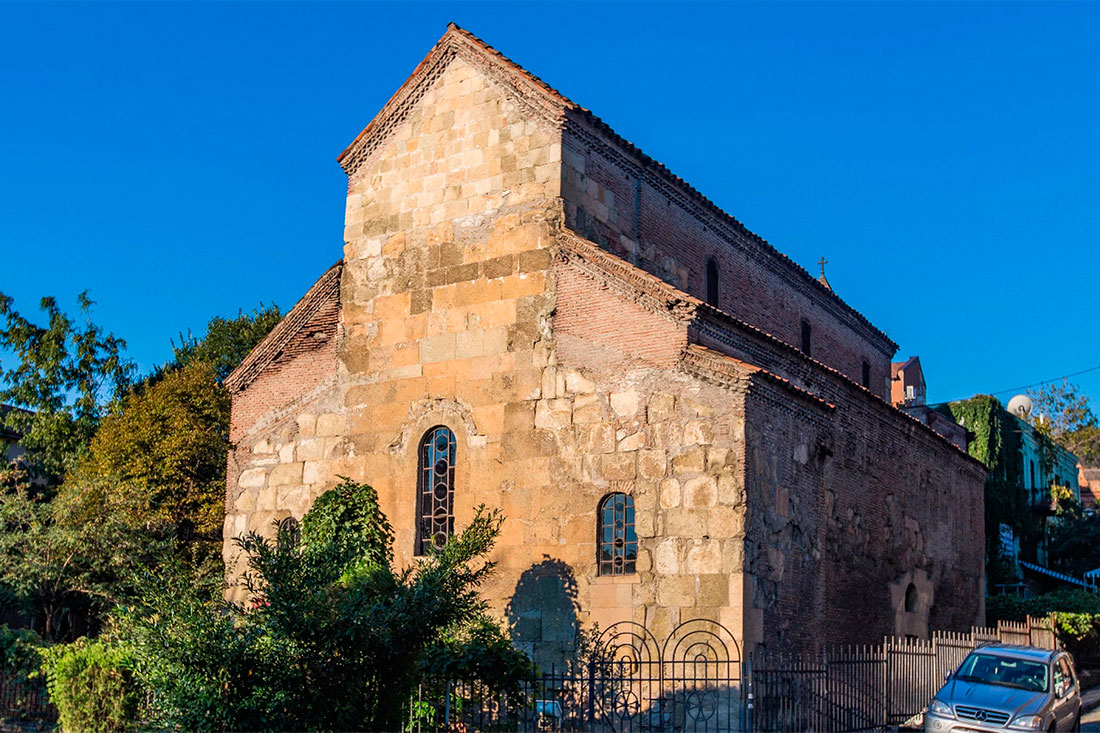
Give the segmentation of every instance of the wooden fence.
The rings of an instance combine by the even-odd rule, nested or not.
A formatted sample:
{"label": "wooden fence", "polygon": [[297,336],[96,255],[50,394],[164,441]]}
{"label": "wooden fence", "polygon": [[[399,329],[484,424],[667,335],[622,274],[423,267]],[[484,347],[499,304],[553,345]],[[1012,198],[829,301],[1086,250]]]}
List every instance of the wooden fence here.
{"label": "wooden fence", "polygon": [[1021,644],[1051,649],[1057,646],[1051,618],[1029,618],[1022,622],[1000,622],[997,628],[973,627],[969,633],[937,632],[928,640],[887,636],[880,645],[832,647],[816,655],[791,655],[760,653],[750,656],[746,678],[749,684],[749,728],[754,731],[854,731],[877,730],[903,723],[920,714],[944,681],[946,674],[953,671],[974,648],[994,643]]}

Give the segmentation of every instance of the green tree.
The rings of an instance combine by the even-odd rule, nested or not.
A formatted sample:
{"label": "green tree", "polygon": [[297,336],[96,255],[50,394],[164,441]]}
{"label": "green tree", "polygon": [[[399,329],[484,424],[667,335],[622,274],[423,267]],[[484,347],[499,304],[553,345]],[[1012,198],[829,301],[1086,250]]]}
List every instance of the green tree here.
{"label": "green tree", "polygon": [[55,486],[87,446],[111,400],[129,385],[135,368],[123,355],[126,342],[91,322],[92,302],[85,291],[78,295],[79,317],[73,317],[63,312],[52,297],[43,298],[40,305],[48,325],[38,326],[15,310],[12,298],[0,292],[0,349],[13,353],[12,365],[0,369],[0,402],[27,409],[7,411],[2,417],[6,425],[21,436],[20,443],[27,451],[27,461],[37,485]]}
{"label": "green tree", "polygon": [[185,336],[181,334],[178,346],[173,342],[174,359],[172,366],[186,366],[195,362],[204,362],[212,366],[220,384],[237,367],[244,358],[272,329],[281,320],[282,316],[277,306],[265,306],[261,304],[248,315],[241,310],[235,318],[214,317],[208,323],[206,333],[202,339],[195,338],[190,332]]}
{"label": "green tree", "polygon": [[253,533],[237,539],[250,567],[244,579],[252,601],[242,605],[224,604],[198,596],[184,583],[164,582],[126,617],[140,673],[154,691],[164,725],[199,730],[398,730],[428,651],[461,627],[479,621],[485,606],[477,591],[494,566],[485,559],[498,535],[502,518],[480,507],[471,523],[442,550],[400,570],[392,566],[392,533],[371,487],[347,481],[317,502],[298,528],[283,522],[272,541]]}
{"label": "green tree", "polygon": [[1064,379],[1059,383],[1051,383],[1029,392],[1033,405],[1031,421],[1040,432],[1068,450],[1086,465],[1093,465],[1100,462],[1100,427],[1090,405],[1088,396],[1082,393],[1079,386]]}
{"label": "green tree", "polygon": [[125,396],[116,412],[104,418],[83,459],[66,480],[56,500],[59,521],[73,528],[105,520],[125,526],[130,531],[168,527],[195,567],[220,556],[231,396],[219,384],[212,364],[194,360],[183,367],[165,372],[160,379]]}
{"label": "green tree", "polygon": [[0,582],[14,593],[25,610],[33,615],[46,637],[54,640],[95,629],[99,615],[134,592],[133,578],[135,573],[164,551],[163,534],[154,528],[138,533],[117,522],[117,514],[82,524],[63,523],[56,521],[54,504],[33,489],[26,477],[12,477],[19,467],[6,468],[8,489],[0,493]]}

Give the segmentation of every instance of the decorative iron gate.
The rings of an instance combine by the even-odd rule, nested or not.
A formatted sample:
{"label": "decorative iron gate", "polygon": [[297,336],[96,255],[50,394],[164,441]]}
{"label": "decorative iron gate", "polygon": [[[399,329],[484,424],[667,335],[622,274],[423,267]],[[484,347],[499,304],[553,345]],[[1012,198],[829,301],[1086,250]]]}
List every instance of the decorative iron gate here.
{"label": "decorative iron gate", "polygon": [[709,620],[695,619],[676,626],[661,646],[646,628],[634,622],[621,622],[608,628],[600,638],[608,659],[601,677],[614,681],[615,689],[610,691],[607,723],[615,730],[656,730],[727,731],[744,729],[740,648],[731,633],[720,624]]}
{"label": "decorative iron gate", "polygon": [[414,715],[409,727],[413,730],[604,731],[664,731],[709,733],[745,729],[740,648],[729,630],[714,621],[698,619],[679,624],[660,645],[649,630],[633,621],[614,624],[601,634],[591,659],[565,673],[547,671],[509,691],[493,690],[482,681],[450,680],[425,680],[412,704]]}

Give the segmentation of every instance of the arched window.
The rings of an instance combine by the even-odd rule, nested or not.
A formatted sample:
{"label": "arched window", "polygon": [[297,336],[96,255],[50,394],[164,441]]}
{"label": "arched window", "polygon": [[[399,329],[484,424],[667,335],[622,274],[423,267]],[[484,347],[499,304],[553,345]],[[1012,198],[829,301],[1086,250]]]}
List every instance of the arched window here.
{"label": "arched window", "polygon": [[600,503],[598,510],[598,555],[599,575],[620,575],[636,573],[637,547],[637,537],[635,531],[635,512],[633,498],[620,492],[607,495]]}
{"label": "arched window", "polygon": [[719,276],[717,263],[714,257],[707,259],[706,268],[706,302],[713,306],[718,307],[719,303]]}
{"label": "arched window", "polygon": [[419,448],[418,493],[418,520],[416,540],[416,555],[424,555],[432,548],[441,549],[446,545],[454,529],[453,504],[455,456],[456,443],[452,431],[444,426],[436,426],[428,431],[421,440]]}
{"label": "arched window", "polygon": [[910,583],[907,587],[905,597],[905,611],[909,613],[916,613],[918,610],[918,603],[919,599],[917,590],[914,584]]}

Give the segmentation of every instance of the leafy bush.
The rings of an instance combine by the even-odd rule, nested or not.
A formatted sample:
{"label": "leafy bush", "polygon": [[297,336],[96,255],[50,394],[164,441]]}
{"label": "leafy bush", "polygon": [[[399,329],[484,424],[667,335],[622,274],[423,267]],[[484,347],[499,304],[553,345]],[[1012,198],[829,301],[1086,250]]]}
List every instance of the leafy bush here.
{"label": "leafy bush", "polygon": [[133,658],[130,649],[125,644],[104,638],[90,640],[85,637],[69,644],[40,649],[42,667],[45,672],[50,699],[57,707],[61,727],[65,730],[93,732],[127,730],[135,726],[144,693],[134,674]]}
{"label": "leafy bush", "polygon": [[1069,613],[1100,614],[1100,595],[1084,590],[1062,590],[1026,598],[1010,595],[991,596],[986,599],[986,614],[987,624],[995,625],[998,620],[1014,621],[1022,621],[1029,615],[1036,617],[1046,616],[1054,612]]}
{"label": "leafy bush", "polygon": [[236,539],[249,563],[245,583],[252,599],[245,605],[229,604],[194,593],[185,581],[167,579],[138,607],[125,614],[141,674],[154,690],[160,724],[191,730],[346,730],[351,729],[398,730],[420,677],[422,658],[435,644],[446,644],[451,630],[470,628],[470,639],[483,632],[470,625],[485,609],[477,589],[493,568],[484,558],[493,546],[502,520],[498,513],[479,508],[472,522],[443,549],[417,561],[413,568],[392,568],[392,529],[378,506],[377,495],[371,487],[347,481],[319,498],[298,529],[280,524],[273,541],[252,533]]}
{"label": "leafy bush", "polygon": [[28,629],[13,629],[5,625],[0,625],[0,670],[10,674],[18,681],[26,681],[30,676],[38,671],[40,666],[40,660],[38,650],[44,643],[37,633]]}

